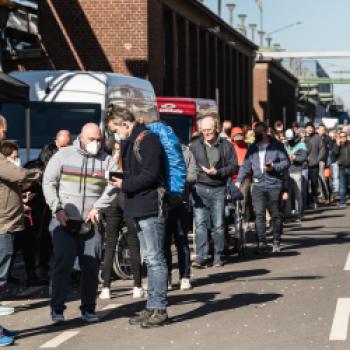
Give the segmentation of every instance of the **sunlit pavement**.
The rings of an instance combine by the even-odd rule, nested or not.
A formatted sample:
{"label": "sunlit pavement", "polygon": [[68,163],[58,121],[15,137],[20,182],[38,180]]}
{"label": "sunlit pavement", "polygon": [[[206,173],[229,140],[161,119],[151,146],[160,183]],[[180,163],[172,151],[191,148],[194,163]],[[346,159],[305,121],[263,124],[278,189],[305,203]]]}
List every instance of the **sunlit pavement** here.
{"label": "sunlit pavement", "polygon": [[[113,286],[113,299],[106,301],[98,301],[98,309],[102,320],[98,324],[86,325],[81,320],[77,301],[70,301],[65,314],[67,321],[59,326],[51,325],[47,298],[39,293],[37,298],[16,300],[6,302],[19,310],[14,315],[1,317],[1,323],[6,327],[20,330],[16,349],[56,348],[77,350],[82,349],[180,349],[261,350],[345,349],[349,349],[348,324],[350,309],[350,270],[350,243],[350,208],[344,209],[330,207],[308,212],[302,224],[288,224],[285,231],[282,252],[265,258],[257,258],[251,249],[246,258],[231,257],[224,267],[193,271],[193,290],[186,292],[175,290],[169,293],[169,308],[170,324],[157,329],[144,330],[128,324],[128,318],[143,307],[143,301],[133,301],[130,295],[131,285],[129,281],[115,282]],[[77,294],[72,293],[72,300],[77,299]]]}

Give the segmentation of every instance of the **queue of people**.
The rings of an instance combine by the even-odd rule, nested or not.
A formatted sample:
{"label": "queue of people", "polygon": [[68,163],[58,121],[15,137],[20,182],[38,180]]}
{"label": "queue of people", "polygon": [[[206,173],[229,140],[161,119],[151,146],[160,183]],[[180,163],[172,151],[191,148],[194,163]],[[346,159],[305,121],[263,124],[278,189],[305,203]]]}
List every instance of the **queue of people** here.
{"label": "queue of people", "polygon": [[[328,131],[322,124],[316,129],[312,123],[307,123],[304,130],[295,123],[287,131],[282,122],[275,122],[273,130],[261,121],[249,126],[233,127],[231,122],[225,121],[221,130],[218,115],[210,114],[198,121],[198,135],[187,145],[181,145],[180,156],[187,170],[184,180],[186,185],[180,197],[170,199],[165,190],[169,164],[160,138],[149,130],[147,117],[140,123],[132,112],[124,108],[110,106],[105,122],[109,138],[107,143],[98,125],[91,123],[84,125],[78,138],[71,143],[69,130],[59,130],[55,141],[44,148],[38,160],[21,167],[17,145],[6,140],[7,123],[5,117],[0,117],[0,268],[0,287],[4,288],[9,278],[14,252],[14,242],[29,232],[36,238],[19,245],[26,266],[27,280],[31,284],[51,281],[51,318],[54,323],[65,322],[64,310],[70,285],[71,270],[78,256],[81,272],[81,316],[86,323],[97,322],[96,298],[111,299],[111,273],[118,233],[122,226],[126,226],[133,278],[133,299],[147,297],[145,308],[129,320],[129,324],[149,328],[167,324],[167,290],[173,288],[171,244],[175,241],[178,257],[180,291],[191,290],[192,270],[212,266],[219,269],[225,264],[225,249],[228,237],[225,216],[228,186],[232,186],[242,193],[242,212],[246,230],[254,229],[256,233],[256,254],[280,253],[283,236],[283,224],[289,220],[301,222],[306,209],[337,202],[340,207],[345,207],[350,184],[350,133],[347,128]],[[0,345],[12,344],[16,334],[1,327]],[[103,267],[104,284],[98,296],[98,275],[102,258],[103,243],[105,247]],[[195,257],[192,262],[188,236],[189,231],[195,232]],[[8,315],[14,312],[13,308],[0,306],[0,315]],[[142,284],[143,261],[146,265],[147,286]],[[268,227],[272,229],[272,250],[267,237]],[[37,266],[44,270],[44,276],[37,276]]]}

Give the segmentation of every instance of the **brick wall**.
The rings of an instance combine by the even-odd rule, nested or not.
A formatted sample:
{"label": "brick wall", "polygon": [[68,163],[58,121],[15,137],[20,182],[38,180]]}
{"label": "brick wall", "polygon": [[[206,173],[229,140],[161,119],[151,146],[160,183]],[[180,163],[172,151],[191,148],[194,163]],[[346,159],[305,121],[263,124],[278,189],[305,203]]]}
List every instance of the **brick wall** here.
{"label": "brick wall", "polygon": [[147,0],[42,0],[40,4],[40,22],[39,26],[43,44],[46,55],[43,59],[18,62],[17,67],[13,64],[9,65],[7,69],[66,69],[71,70],[75,69],[101,71],[111,71],[143,77],[147,77],[148,71],[148,23]]}
{"label": "brick wall", "polygon": [[268,96],[268,64],[264,63],[256,63],[253,72],[253,106],[255,118],[261,121],[265,119],[267,111],[268,105],[267,107],[269,97]]}

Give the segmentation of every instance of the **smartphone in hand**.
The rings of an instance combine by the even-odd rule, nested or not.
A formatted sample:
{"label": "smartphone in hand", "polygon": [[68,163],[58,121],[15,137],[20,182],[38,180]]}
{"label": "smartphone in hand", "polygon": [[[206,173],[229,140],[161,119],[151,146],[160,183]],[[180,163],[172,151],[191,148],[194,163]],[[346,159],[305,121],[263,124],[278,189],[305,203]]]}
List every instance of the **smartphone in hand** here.
{"label": "smartphone in hand", "polygon": [[109,172],[109,179],[111,182],[113,178],[123,179],[124,177],[124,176],[122,172]]}

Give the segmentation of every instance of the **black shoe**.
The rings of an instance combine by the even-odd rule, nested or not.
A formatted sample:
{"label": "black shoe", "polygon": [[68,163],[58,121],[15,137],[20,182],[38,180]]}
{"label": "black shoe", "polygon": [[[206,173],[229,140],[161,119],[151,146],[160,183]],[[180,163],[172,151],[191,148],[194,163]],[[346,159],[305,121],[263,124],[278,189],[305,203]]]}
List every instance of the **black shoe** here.
{"label": "black shoe", "polygon": [[139,325],[145,321],[149,318],[153,311],[154,310],[144,309],[134,317],[130,318],[129,320],[129,324],[132,325]]}
{"label": "black shoe", "polygon": [[10,284],[17,285],[21,284],[21,280],[12,276],[13,275],[9,275],[7,279],[7,283]]}
{"label": "black shoe", "polygon": [[269,253],[269,249],[267,243],[263,242],[262,243],[258,243],[257,249],[256,249],[255,253],[258,255],[264,255],[268,253]]}
{"label": "black shoe", "polygon": [[143,328],[150,328],[162,326],[166,324],[168,320],[168,315],[166,310],[163,310],[153,309],[150,314],[148,318],[147,318],[140,324],[142,329]]}

